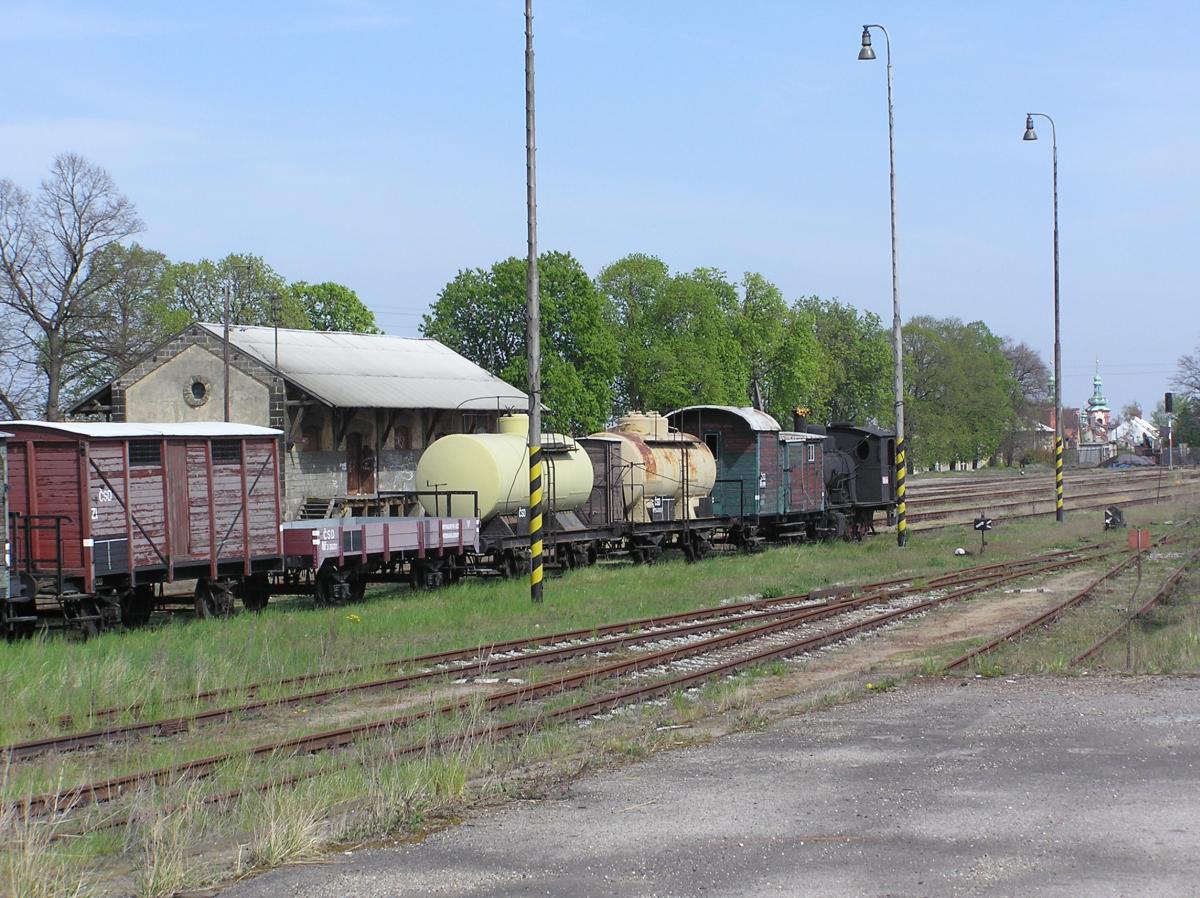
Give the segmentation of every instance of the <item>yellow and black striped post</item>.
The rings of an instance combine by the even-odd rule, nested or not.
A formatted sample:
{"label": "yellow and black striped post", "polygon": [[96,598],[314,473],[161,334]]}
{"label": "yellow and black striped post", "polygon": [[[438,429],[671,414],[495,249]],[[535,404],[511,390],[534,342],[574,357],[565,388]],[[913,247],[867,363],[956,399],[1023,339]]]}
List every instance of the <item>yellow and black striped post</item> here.
{"label": "yellow and black striped post", "polygon": [[1055,436],[1055,482],[1056,504],[1056,521],[1061,522],[1065,520],[1064,505],[1064,445],[1061,437]]}
{"label": "yellow and black striped post", "polygon": [[907,541],[906,502],[906,457],[903,437],[898,437],[896,445],[896,469],[895,473],[897,500],[897,541],[899,546],[904,547]]}
{"label": "yellow and black striped post", "polygon": [[530,578],[531,598],[532,602],[542,602],[543,574],[542,509],[543,503],[542,463],[540,446],[530,446],[530,488],[529,529],[531,552],[531,571]]}

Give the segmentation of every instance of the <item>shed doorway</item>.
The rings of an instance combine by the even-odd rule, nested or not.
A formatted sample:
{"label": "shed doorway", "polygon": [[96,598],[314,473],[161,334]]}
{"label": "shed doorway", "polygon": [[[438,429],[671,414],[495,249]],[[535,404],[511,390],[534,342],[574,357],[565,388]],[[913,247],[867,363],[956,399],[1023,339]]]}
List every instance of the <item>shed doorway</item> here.
{"label": "shed doorway", "polygon": [[372,496],[376,493],[375,451],[369,446],[365,445],[362,433],[351,433],[346,436],[347,458],[347,494],[351,496]]}

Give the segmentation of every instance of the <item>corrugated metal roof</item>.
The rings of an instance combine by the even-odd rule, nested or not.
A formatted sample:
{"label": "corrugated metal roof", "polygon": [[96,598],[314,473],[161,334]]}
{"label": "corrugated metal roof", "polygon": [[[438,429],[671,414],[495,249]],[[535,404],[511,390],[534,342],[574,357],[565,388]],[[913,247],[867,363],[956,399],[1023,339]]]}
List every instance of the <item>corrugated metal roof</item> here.
{"label": "corrugated metal roof", "polygon": [[56,422],[25,420],[0,422],[2,427],[32,427],[96,438],[167,437],[206,437],[279,436],[282,431],[261,426],[236,423],[212,422],[182,423],[125,423],[103,422]]}
{"label": "corrugated metal roof", "polygon": [[748,424],[751,430],[758,431],[780,431],[780,425],[773,417],[766,413],[750,407],[737,407],[713,405],[696,405],[678,409],[669,413],[666,417],[670,418],[679,413],[697,410],[723,411],[741,417]]}
{"label": "corrugated metal roof", "polygon": [[[240,326],[230,328],[230,345],[272,368],[307,392],[334,407],[419,408],[476,410],[526,408],[528,396],[434,339],[286,329],[278,329],[278,366],[275,365],[275,328]],[[200,322],[200,326],[220,338],[224,334],[222,325]]]}

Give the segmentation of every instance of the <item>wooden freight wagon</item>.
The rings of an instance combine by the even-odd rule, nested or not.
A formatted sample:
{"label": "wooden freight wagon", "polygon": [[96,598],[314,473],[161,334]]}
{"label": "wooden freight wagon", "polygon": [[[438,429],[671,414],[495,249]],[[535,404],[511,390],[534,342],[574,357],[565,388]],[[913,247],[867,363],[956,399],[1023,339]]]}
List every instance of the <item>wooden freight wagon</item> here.
{"label": "wooden freight wagon", "polygon": [[380,582],[406,581],[419,588],[435,588],[463,573],[467,557],[480,553],[480,522],[479,518],[348,517],[344,518],[284,523],[281,528],[283,545],[289,579],[296,580],[300,574],[312,574],[314,598],[319,606],[361,601],[368,579]]}
{"label": "wooden freight wagon", "polygon": [[195,579],[197,612],[203,615],[227,612],[239,593],[247,607],[262,607],[269,594],[268,572],[279,569],[281,554],[278,431],[262,427],[225,423],[179,424],[60,423],[19,421],[0,424],[7,433],[11,560],[15,572],[35,587],[38,616],[59,615],[68,623],[88,629],[119,620],[130,626],[144,623],[155,605],[157,584]]}
{"label": "wooden freight wagon", "polygon": [[720,406],[694,406],[671,412],[667,417],[672,427],[700,437],[716,459],[716,480],[712,494],[712,514],[743,521],[746,534],[780,538],[817,535],[825,526],[826,501],[823,472],[823,436],[797,431],[783,431],[773,417],[756,409]]}
{"label": "wooden freight wagon", "polygon": [[0,559],[0,606],[7,614],[7,604],[10,593],[10,576],[9,565],[10,549],[8,533],[8,488],[6,468],[6,440],[11,435],[5,432],[0,432],[0,545],[3,549],[3,555]]}

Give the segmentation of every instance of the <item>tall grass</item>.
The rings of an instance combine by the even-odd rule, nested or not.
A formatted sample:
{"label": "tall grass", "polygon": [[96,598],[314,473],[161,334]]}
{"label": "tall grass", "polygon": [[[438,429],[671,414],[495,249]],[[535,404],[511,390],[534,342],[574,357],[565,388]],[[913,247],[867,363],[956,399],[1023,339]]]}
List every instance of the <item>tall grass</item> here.
{"label": "tall grass", "polygon": [[[88,727],[94,710],[111,706],[142,709],[138,716],[148,718],[186,712],[190,708],[164,704],[164,698],[257,682],[271,683],[301,673],[390,660],[413,654],[698,607],[734,597],[787,594],[830,585],[908,574],[927,576],[978,563],[976,557],[956,558],[951,553],[958,544],[974,549],[969,530],[916,534],[903,551],[886,534],[864,542],[778,548],[756,555],[712,558],[692,566],[673,558],[649,568],[603,565],[570,573],[547,584],[547,602],[532,606],[522,581],[471,581],[433,593],[413,593],[405,588],[386,591],[354,610],[314,608],[307,599],[285,600],[260,615],[242,615],[227,621],[171,620],[143,631],[106,635],[82,644],[52,636],[0,647],[0,687],[7,698],[0,708],[0,744],[59,731],[59,717],[70,716],[72,731]],[[985,561],[1015,557],[1097,536],[1099,516],[1077,514],[1063,527],[1040,522],[1016,523],[993,532]]]}

